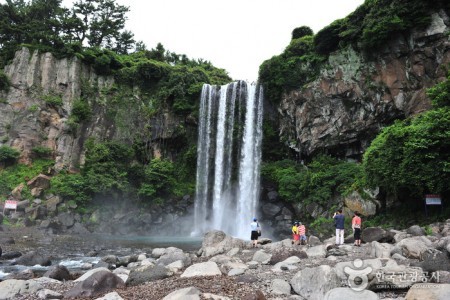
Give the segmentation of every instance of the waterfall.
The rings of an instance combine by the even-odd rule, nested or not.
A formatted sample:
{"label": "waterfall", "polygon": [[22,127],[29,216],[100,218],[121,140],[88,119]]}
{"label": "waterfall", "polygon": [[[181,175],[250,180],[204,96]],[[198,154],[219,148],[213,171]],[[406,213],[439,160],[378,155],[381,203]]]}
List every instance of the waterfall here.
{"label": "waterfall", "polygon": [[194,234],[200,234],[213,229],[223,230],[228,234],[245,239],[249,238],[249,225],[252,219],[257,213],[259,195],[263,105],[263,92],[261,86],[239,81],[218,87],[205,84],[203,87],[200,102],[197,156],[197,164],[195,208],[195,229]]}

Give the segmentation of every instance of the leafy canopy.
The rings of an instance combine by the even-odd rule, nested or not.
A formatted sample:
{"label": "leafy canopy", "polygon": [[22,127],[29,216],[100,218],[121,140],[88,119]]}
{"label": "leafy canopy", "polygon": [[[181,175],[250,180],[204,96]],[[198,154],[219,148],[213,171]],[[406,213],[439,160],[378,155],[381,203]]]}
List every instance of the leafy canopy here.
{"label": "leafy canopy", "polygon": [[311,203],[326,204],[332,197],[335,193],[346,195],[358,187],[363,185],[363,173],[361,165],[356,163],[341,161],[326,155],[318,155],[311,163],[306,166],[298,164],[290,160],[286,160],[263,164],[261,173],[264,178],[272,181],[277,184],[279,193],[282,199],[295,203]]}
{"label": "leafy canopy", "polygon": [[369,184],[373,186],[379,186],[392,193],[397,194],[401,191],[407,191],[407,195],[417,198],[422,197],[424,193],[440,193],[444,194],[449,192],[450,172],[450,108],[448,99],[450,98],[449,79],[428,90],[433,103],[437,107],[418,116],[403,121],[399,121],[383,130],[373,141],[364,155],[363,162],[365,171]]}

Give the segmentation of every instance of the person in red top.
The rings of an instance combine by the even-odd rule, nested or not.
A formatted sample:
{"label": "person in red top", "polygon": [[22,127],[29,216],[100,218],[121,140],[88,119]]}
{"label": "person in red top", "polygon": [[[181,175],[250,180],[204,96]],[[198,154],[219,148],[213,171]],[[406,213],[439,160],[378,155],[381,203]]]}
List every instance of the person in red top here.
{"label": "person in red top", "polygon": [[298,229],[298,233],[300,237],[300,242],[302,245],[307,244],[306,231],[306,229],[304,225],[300,222],[299,221]]}
{"label": "person in red top", "polygon": [[354,212],[354,216],[352,220],[352,227],[354,234],[354,241],[355,239],[354,245],[360,247],[361,243],[361,219],[358,212]]}

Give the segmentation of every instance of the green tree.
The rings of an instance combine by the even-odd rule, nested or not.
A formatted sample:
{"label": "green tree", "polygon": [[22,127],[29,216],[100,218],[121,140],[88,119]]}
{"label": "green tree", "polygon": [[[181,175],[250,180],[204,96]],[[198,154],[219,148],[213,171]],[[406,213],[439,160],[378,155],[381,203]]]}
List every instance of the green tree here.
{"label": "green tree", "polygon": [[17,150],[11,147],[7,146],[1,146],[0,149],[0,163],[2,163],[6,165],[14,164],[16,162],[20,155],[20,152]]}
{"label": "green tree", "polygon": [[139,194],[147,198],[156,199],[160,199],[165,196],[169,195],[175,183],[173,162],[164,159],[154,158],[144,170],[144,179],[139,189]]}
{"label": "green tree", "polygon": [[262,174],[263,178],[271,180],[277,184],[279,193],[282,199],[295,203],[303,202],[324,204],[328,203],[335,193],[345,195],[354,190],[358,190],[364,184],[362,168],[360,164],[350,162],[340,161],[327,155],[319,155],[313,159],[313,161],[306,166],[302,165],[290,160],[286,160],[269,163],[265,163],[262,168]]}
{"label": "green tree", "polygon": [[78,32],[76,31],[78,40],[82,45],[86,40],[91,47],[103,47],[125,53],[130,49],[130,45],[134,44],[133,35],[130,31],[123,31],[127,19],[126,14],[129,10],[127,6],[119,5],[113,0],[80,0],[74,3],[73,12],[81,21],[77,23]]}
{"label": "green tree", "polygon": [[372,186],[378,186],[389,192],[397,195],[401,191],[408,191],[402,197],[409,197],[421,198],[424,193],[447,193],[449,189],[450,175],[450,107],[444,107],[426,112],[419,116],[403,121],[399,121],[383,130],[373,141],[365,153],[363,160],[364,169],[368,182]]}
{"label": "green tree", "polygon": [[447,79],[431,88],[427,91],[427,94],[430,98],[434,107],[441,107],[450,106],[450,72],[447,78]]}
{"label": "green tree", "polygon": [[312,36],[313,34],[313,32],[311,28],[307,26],[296,27],[292,32],[292,40],[295,39],[301,38],[305,36]]}

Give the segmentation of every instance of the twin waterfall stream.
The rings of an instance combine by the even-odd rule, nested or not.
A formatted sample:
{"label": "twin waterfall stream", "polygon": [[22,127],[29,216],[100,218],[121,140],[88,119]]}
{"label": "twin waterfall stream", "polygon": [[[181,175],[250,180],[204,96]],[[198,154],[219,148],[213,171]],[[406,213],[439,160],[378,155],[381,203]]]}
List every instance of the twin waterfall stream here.
{"label": "twin waterfall stream", "polygon": [[248,83],[244,81],[238,81],[219,87],[205,84],[202,90],[199,117],[199,127],[197,153],[197,163],[194,234],[197,235],[213,229],[221,230],[232,236],[244,239],[250,239],[250,223],[253,217],[257,217],[257,205],[259,197],[261,153],[263,109],[263,89],[258,85]]}

